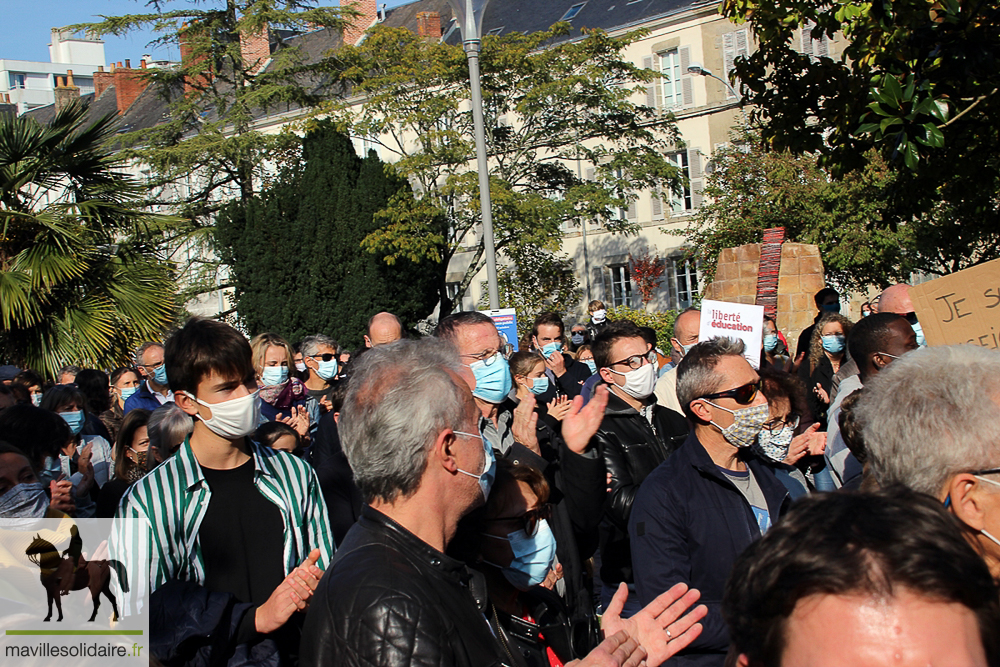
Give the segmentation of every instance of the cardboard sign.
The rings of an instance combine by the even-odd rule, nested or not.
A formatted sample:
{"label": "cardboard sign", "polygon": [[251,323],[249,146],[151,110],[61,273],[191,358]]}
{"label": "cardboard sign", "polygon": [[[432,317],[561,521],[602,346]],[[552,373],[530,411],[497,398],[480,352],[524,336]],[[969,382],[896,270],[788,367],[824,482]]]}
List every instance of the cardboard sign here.
{"label": "cardboard sign", "polygon": [[1000,347],[1000,259],[998,259],[912,287],[909,292],[915,311],[928,345],[972,344],[993,349]]}
{"label": "cardboard sign", "polygon": [[514,308],[505,308],[505,309],[481,311],[490,316],[498,330],[503,343],[510,343],[513,347],[513,351],[518,351],[518,335],[516,319],[516,312]]}
{"label": "cardboard sign", "polygon": [[714,337],[726,337],[743,340],[746,348],[744,356],[754,369],[758,368],[762,347],[764,306],[704,300],[701,305],[701,314],[699,336],[699,341],[706,341]]}

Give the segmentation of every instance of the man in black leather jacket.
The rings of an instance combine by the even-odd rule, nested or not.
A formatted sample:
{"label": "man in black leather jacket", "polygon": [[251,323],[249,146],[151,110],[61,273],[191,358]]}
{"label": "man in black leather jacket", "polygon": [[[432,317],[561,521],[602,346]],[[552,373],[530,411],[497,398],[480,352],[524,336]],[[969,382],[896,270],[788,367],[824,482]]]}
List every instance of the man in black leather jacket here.
{"label": "man in black leather jacket", "polygon": [[486,448],[477,428],[478,413],[451,347],[439,341],[401,341],[374,349],[361,360],[349,387],[340,422],[343,446],[358,485],[368,502],[358,523],[351,528],[316,591],[307,614],[301,647],[302,666],[432,665],[483,666],[504,664],[502,649],[492,635],[480,608],[484,597],[477,589],[473,575],[462,563],[443,553],[461,517],[484,501],[495,467],[492,448]]}
{"label": "man in black leather jacket", "polygon": [[643,480],[683,442],[688,432],[688,421],[673,411],[657,405],[653,391],[656,380],[655,353],[637,326],[629,321],[612,322],[599,336],[592,347],[599,373],[611,392],[603,420],[593,440],[603,455],[611,481],[600,537],[602,603],[606,607],[620,582],[625,582],[630,588],[630,595],[622,616],[634,613],[640,608],[634,590],[631,554],[628,535],[628,523],[633,501]]}

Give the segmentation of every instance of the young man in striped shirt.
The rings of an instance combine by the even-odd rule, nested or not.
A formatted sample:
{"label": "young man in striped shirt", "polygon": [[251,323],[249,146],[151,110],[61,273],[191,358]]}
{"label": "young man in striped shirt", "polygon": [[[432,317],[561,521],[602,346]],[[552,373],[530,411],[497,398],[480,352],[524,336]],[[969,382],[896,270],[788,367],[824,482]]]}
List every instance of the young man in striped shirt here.
{"label": "young man in striped shirt", "polygon": [[[151,628],[153,650],[161,659],[186,661],[200,657],[226,661],[241,653],[249,659],[260,659],[262,651],[288,657],[296,652],[301,616],[294,613],[305,609],[334,550],[326,511],[316,477],[307,464],[293,456],[259,446],[247,437],[258,425],[260,408],[250,345],[240,333],[221,322],[193,318],[165,343],[165,364],[177,405],[194,418],[194,431],[178,452],[133,486],[119,507],[118,518],[140,520],[119,522],[111,543],[112,556],[123,560],[149,553],[149,577],[134,576],[132,591],[125,594],[125,610],[144,606],[147,593],[156,626]],[[177,628],[190,628],[191,636],[179,636]]]}

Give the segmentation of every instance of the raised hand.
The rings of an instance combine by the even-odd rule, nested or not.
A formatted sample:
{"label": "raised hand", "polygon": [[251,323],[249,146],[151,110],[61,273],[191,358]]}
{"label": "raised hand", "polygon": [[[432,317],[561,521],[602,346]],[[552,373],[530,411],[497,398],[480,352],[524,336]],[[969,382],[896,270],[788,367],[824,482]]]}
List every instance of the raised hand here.
{"label": "raised hand", "polygon": [[[821,426],[818,422],[813,424],[803,433],[793,438],[786,456],[782,463],[789,465],[793,465],[804,456],[816,453],[822,454],[825,448],[825,443],[826,433],[816,433]],[[814,450],[818,445],[819,451],[814,453]],[[822,438],[822,443],[815,442]]]}
{"label": "raised hand", "polygon": [[700,597],[700,592],[680,582],[656,598],[631,618],[622,620],[620,614],[628,595],[627,585],[622,583],[602,617],[602,628],[605,634],[624,632],[636,639],[647,654],[646,662],[649,667],[654,667],[664,662],[689,645],[702,631],[703,627],[699,622],[707,613],[707,606],[701,605],[684,614]]}
{"label": "raised hand", "polygon": [[536,454],[541,455],[540,448],[537,437],[537,422],[538,416],[535,411],[536,401],[534,396],[529,396],[519,402],[513,413],[512,431],[515,441],[528,448]]}
{"label": "raised hand", "polygon": [[631,638],[623,631],[608,637],[583,659],[566,663],[566,667],[638,667],[643,664],[646,658],[646,652],[635,638]]}
{"label": "raised hand", "polygon": [[571,408],[563,418],[561,431],[568,448],[575,453],[581,454],[588,448],[591,439],[598,429],[603,419],[609,396],[606,386],[598,384],[590,401],[584,407],[582,395],[575,397],[571,403]]}
{"label": "raised hand", "polygon": [[551,355],[544,359],[546,367],[553,372],[556,377],[560,377],[565,374],[566,370],[565,365],[565,360],[561,351],[556,351]]}
{"label": "raised hand", "polygon": [[561,421],[571,408],[571,399],[565,395],[555,397],[548,405],[547,408],[549,415],[558,421]]}
{"label": "raised hand", "polygon": [[255,615],[255,625],[258,632],[266,634],[274,631],[283,626],[294,612],[305,610],[324,572],[316,565],[320,555],[319,549],[314,549],[303,562],[285,577],[264,604],[257,608]]}
{"label": "raised hand", "polygon": [[280,412],[276,417],[276,421],[284,423],[290,426],[298,433],[300,437],[307,437],[309,430],[309,417],[308,412],[304,407],[298,406],[293,406],[288,417],[284,417]]}

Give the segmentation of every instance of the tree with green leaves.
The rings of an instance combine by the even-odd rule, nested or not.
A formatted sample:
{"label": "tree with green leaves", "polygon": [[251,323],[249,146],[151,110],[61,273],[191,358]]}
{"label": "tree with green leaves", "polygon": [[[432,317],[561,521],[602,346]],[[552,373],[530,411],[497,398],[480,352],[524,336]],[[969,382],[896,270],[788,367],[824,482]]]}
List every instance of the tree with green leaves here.
{"label": "tree with green leaves", "polygon": [[125,163],[108,149],[107,142],[114,138],[116,128],[112,116],[88,124],[85,107],[77,103],[61,109],[48,127],[27,116],[0,115],[0,358],[20,366],[33,368],[54,379],[59,367],[72,363],[106,369],[128,361],[137,342],[158,337],[173,322],[176,308],[172,267],[158,256],[151,239],[173,220],[146,212],[141,206],[142,186],[124,171]]}
{"label": "tree with green leaves", "polygon": [[[909,237],[913,253],[908,268],[934,274],[948,273],[1000,256],[1000,227],[997,223],[1000,180],[1000,7],[994,2],[878,2],[870,0],[824,3],[801,0],[726,0],[722,14],[751,28],[758,46],[755,52],[736,61],[735,70],[756,119],[761,121],[764,142],[775,149],[817,154],[820,165],[836,178],[871,166],[892,171],[892,185],[885,189],[885,203],[873,228],[887,236],[899,233]],[[841,38],[845,47],[839,58],[818,57],[799,47],[803,27],[806,40]]]}
{"label": "tree with green leaves", "polygon": [[[576,278],[573,259],[535,246],[516,246],[509,250],[510,264],[498,267],[498,288],[501,308],[515,308],[519,338],[530,334],[535,317],[543,312],[569,313],[574,311],[582,298],[582,290]],[[489,308],[487,288],[484,282],[478,307],[485,310]]]}
{"label": "tree with green leaves", "polygon": [[325,333],[345,345],[360,345],[370,316],[384,310],[396,314],[409,329],[432,312],[437,299],[436,282],[431,266],[403,259],[389,265],[376,255],[361,250],[362,240],[385,224],[375,216],[392,198],[404,198],[411,188],[373,154],[363,159],[357,156],[350,139],[335,130],[329,121],[312,123],[302,143],[302,161],[286,167],[273,183],[247,202],[233,201],[220,212],[217,222],[217,250],[229,270],[235,287],[237,316],[251,335],[273,330],[294,340],[310,334]]}
{"label": "tree with green leaves", "polygon": [[[673,117],[631,101],[636,89],[659,75],[625,61],[621,51],[643,33],[612,37],[594,30],[578,40],[565,40],[569,24],[557,24],[549,30],[528,35],[517,33],[484,37],[481,64],[495,244],[500,261],[516,261],[523,248],[536,248],[557,259],[565,225],[594,219],[612,231],[633,232],[637,228],[620,215],[642,190],[678,191],[682,177],[665,155],[679,144]],[[458,289],[460,299],[485,263],[480,227],[479,195],[469,98],[467,60],[461,47],[428,41],[406,30],[376,26],[358,47],[346,47],[337,54],[344,66],[340,76],[352,97],[332,101],[327,111],[354,134],[379,143],[399,174],[414,183],[414,196],[395,197],[380,215],[387,224],[364,240],[365,248],[394,262],[405,259],[435,262],[441,314],[451,312],[453,303],[445,282],[447,265],[458,252],[474,253]],[[587,168],[594,168],[592,181],[585,178]],[[443,229],[435,223],[443,217],[448,223]]]}
{"label": "tree with green leaves", "polygon": [[787,150],[765,150],[756,136],[749,136],[713,154],[712,169],[705,182],[705,203],[696,214],[687,232],[691,255],[699,261],[707,282],[713,279],[719,255],[723,249],[762,241],[764,229],[784,227],[788,241],[815,244],[820,248],[828,280],[846,289],[863,290],[871,285],[883,286],[906,279],[915,266],[916,251],[911,226],[901,226],[894,230],[882,224],[882,212],[895,186],[893,175],[875,155],[867,168],[834,181],[819,165],[816,154],[795,154]]}
{"label": "tree with green leaves", "polygon": [[[119,35],[149,27],[160,34],[153,45],[178,45],[183,60],[179,68],[148,68],[143,75],[169,102],[169,114],[158,125],[119,136],[122,155],[151,168],[148,205],[167,208],[184,221],[166,232],[162,240],[168,248],[189,247],[193,262],[179,268],[189,282],[185,297],[217,289],[220,284],[219,263],[209,252],[215,214],[231,200],[248,201],[258,189],[267,185],[281,166],[298,157],[299,140],[290,129],[272,135],[254,129],[254,121],[261,113],[313,108],[330,93],[324,73],[331,66],[329,58],[312,56],[288,41],[288,36],[322,28],[337,31],[358,14],[349,8],[317,6],[317,0],[148,0],[146,13],[104,18],[101,22],[69,26],[98,35]],[[247,45],[263,41],[265,48],[251,49]]]}

